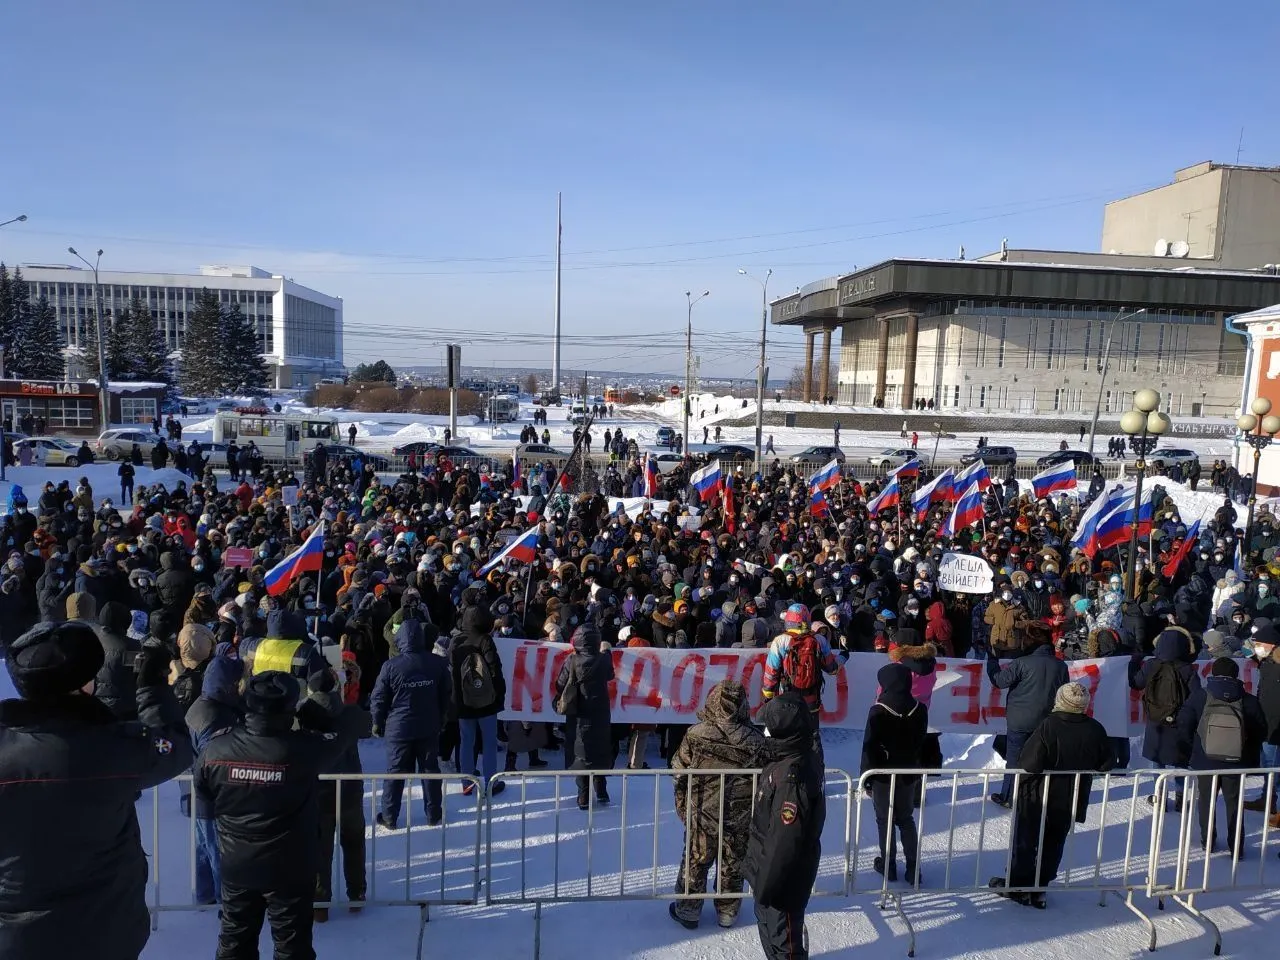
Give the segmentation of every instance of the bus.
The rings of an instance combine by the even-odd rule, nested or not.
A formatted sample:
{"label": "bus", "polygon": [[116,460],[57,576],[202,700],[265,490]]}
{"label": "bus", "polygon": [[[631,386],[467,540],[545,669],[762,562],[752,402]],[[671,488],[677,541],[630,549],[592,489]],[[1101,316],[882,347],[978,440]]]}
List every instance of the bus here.
{"label": "bus", "polygon": [[318,444],[340,442],[338,420],[320,415],[276,413],[265,407],[246,407],[216,413],[213,437],[214,443],[227,443],[234,441],[243,446],[252,441],[266,458],[288,461],[299,461]]}
{"label": "bus", "polygon": [[603,399],[605,404],[620,404],[622,401],[622,393],[620,389],[616,387],[606,387]]}
{"label": "bus", "polygon": [[490,422],[496,423],[513,422],[519,419],[519,402],[517,398],[506,396],[490,397],[487,403],[487,416]]}

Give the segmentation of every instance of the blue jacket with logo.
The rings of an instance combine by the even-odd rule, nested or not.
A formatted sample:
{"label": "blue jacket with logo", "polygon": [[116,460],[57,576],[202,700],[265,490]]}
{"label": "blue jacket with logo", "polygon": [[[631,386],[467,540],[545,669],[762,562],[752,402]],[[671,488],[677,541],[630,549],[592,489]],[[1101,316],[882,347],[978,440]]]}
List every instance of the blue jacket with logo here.
{"label": "blue jacket with logo", "polygon": [[448,712],[452,693],[452,685],[448,661],[431,651],[422,622],[409,620],[402,623],[396,634],[396,648],[403,652],[387,661],[382,667],[375,682],[370,701],[373,725],[388,740],[436,739],[439,735]]}

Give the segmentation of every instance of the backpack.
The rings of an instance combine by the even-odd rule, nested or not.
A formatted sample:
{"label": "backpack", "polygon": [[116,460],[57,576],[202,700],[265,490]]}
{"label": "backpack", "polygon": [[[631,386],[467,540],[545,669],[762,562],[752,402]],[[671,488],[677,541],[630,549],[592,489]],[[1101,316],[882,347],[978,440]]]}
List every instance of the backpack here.
{"label": "backpack", "polygon": [[582,696],[579,676],[571,658],[569,664],[568,675],[563,689],[553,702],[553,710],[557,713],[567,717],[573,717],[577,715],[580,701]]}
{"label": "backpack", "polygon": [[1142,702],[1147,718],[1150,722],[1166,726],[1175,726],[1178,713],[1189,696],[1189,686],[1180,669],[1181,664],[1169,662],[1161,662],[1148,681],[1142,695]]}
{"label": "backpack", "polygon": [[807,633],[791,637],[786,656],[783,665],[783,678],[787,687],[802,694],[810,694],[821,689],[822,677],[819,665],[819,648],[817,639],[813,634]]}
{"label": "backpack", "polygon": [[1243,711],[1240,704],[1223,701],[1208,694],[1205,708],[1197,731],[1206,757],[1211,760],[1229,763],[1239,763],[1244,751]]}
{"label": "backpack", "polygon": [[472,709],[487,709],[492,706],[495,698],[495,689],[491,672],[482,652],[478,649],[474,649],[464,655],[460,672],[460,699],[463,706]]}
{"label": "backpack", "polygon": [[184,715],[198,699],[201,693],[206,664],[202,664],[198,667],[186,670],[176,678],[172,686],[172,691]]}

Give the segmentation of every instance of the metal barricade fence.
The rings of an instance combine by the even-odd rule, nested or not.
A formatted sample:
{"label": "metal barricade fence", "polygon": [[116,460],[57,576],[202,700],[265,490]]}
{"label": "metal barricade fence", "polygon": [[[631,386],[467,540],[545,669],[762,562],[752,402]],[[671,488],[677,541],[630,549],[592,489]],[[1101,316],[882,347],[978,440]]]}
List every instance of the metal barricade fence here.
{"label": "metal barricade fence", "polygon": [[[322,774],[321,782],[335,784],[332,812],[335,832],[330,882],[334,894],[346,888],[342,872],[343,845],[338,838],[344,810],[342,783],[356,781],[362,785],[361,810],[364,822],[361,867],[368,885],[360,906],[404,906],[420,908],[418,950],[421,954],[423,930],[432,905],[474,905],[482,901],[481,849],[485,816],[484,781],[478,776],[451,774],[351,774]],[[190,791],[193,777],[189,773],[173,781],[177,790],[164,783],[147,791],[140,803],[150,803],[151,828],[146,846],[150,861],[148,900],[153,930],[158,928],[160,913],[178,911],[216,911],[218,903],[197,903],[197,822],[194,796],[191,800],[191,816],[184,821],[161,817],[161,803],[179,804],[179,791]],[[405,787],[401,802],[401,825],[392,834],[373,826],[380,806],[381,787],[391,781],[402,781]],[[428,783],[439,782],[445,797],[440,825],[429,827],[426,810]],[[450,809],[450,802],[466,783],[472,787],[470,809]],[[358,902],[334,898],[314,902],[317,908],[355,906]]]}
{"label": "metal barricade fence", "polygon": [[[516,771],[497,775],[519,799],[514,808],[490,805],[486,829],[486,904],[525,904],[534,906],[534,959],[540,958],[542,907],[546,904],[591,901],[689,901],[750,899],[739,878],[726,891],[720,854],[724,847],[726,783],[734,777],[751,777],[753,803],[758,770],[620,770],[589,771]],[[716,878],[706,891],[693,890],[681,865],[689,863],[693,839],[675,810],[674,790],[677,779],[691,786],[704,777],[718,778],[720,787],[715,844]],[[828,807],[822,865],[813,895],[847,897],[853,804],[851,776],[840,769],[826,770]],[[611,795],[607,808],[596,803],[593,781],[588,781],[591,802],[586,809],[578,809],[576,777],[604,778]],[[746,833],[736,836],[745,848]],[[532,874],[551,881],[529,879]],[[670,780],[671,792],[662,788]]]}
{"label": "metal barricade fence", "polygon": [[[1221,954],[1222,940],[1220,929],[1195,903],[1197,895],[1228,892],[1273,891],[1280,887],[1280,861],[1272,856],[1280,847],[1280,829],[1272,825],[1270,817],[1280,780],[1280,772],[1273,768],[1163,772],[1157,784],[1158,809],[1162,812],[1158,833],[1173,832],[1168,825],[1170,818],[1176,818],[1177,859],[1166,872],[1155,863],[1150,874],[1148,896],[1170,897],[1206,927],[1214,940],[1214,956]],[[1251,781],[1256,782],[1265,801],[1260,819],[1248,817],[1246,791]],[[1255,837],[1258,845],[1256,871],[1251,862]],[[1223,795],[1223,812],[1217,810],[1219,793]],[[1259,824],[1256,834],[1250,826]],[[1226,855],[1214,855],[1215,848]]]}
{"label": "metal barricade fence", "polygon": [[[851,894],[876,893],[882,908],[892,908],[908,929],[908,957],[915,956],[916,935],[905,905],[908,895],[948,893],[966,895],[1001,893],[1022,896],[1079,892],[1097,895],[1101,906],[1110,892],[1146,924],[1149,950],[1156,949],[1155,923],[1133,901],[1134,894],[1147,892],[1149,864],[1163,856],[1173,863],[1178,850],[1160,851],[1158,821],[1147,797],[1158,790],[1159,770],[1114,774],[1056,772],[1032,780],[1028,774],[1003,770],[899,770],[867,770],[859,779]],[[902,790],[913,791],[918,837],[914,874],[905,877],[905,887],[892,885],[888,861],[878,876],[872,863],[889,845],[879,831],[870,788],[873,777],[881,781],[877,789],[882,808],[888,811],[885,830],[894,830],[892,812]],[[1043,877],[1046,834],[1062,835],[1064,851],[1058,879]],[[1011,811],[995,807],[988,798],[1009,771],[1015,773]],[[1033,864],[1015,856],[1020,807],[1034,836],[1020,840],[1035,851]],[[1083,823],[1078,825],[1079,789],[1087,776],[1092,782]],[[1069,821],[1048,814],[1064,812],[1053,786],[1070,790]],[[989,884],[992,877],[1003,877],[1006,885],[996,890]],[[871,806],[869,834],[863,833],[864,813]],[[1029,789],[1041,794],[1032,802],[1023,801]],[[1053,791],[1055,804],[1043,802]],[[936,821],[932,810],[941,807]]]}

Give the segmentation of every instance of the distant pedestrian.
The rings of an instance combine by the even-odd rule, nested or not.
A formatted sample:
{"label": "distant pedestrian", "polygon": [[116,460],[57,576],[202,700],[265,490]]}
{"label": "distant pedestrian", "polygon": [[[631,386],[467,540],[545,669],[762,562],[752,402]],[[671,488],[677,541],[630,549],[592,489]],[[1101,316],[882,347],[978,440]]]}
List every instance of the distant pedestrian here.
{"label": "distant pedestrian", "polygon": [[768,455],[776,455],[774,445],[774,439],[772,434],[770,434],[767,439],[767,443],[765,449],[765,453]]}
{"label": "distant pedestrian", "polygon": [[1083,443],[1086,434],[1086,430],[1085,426],[1081,423],[1079,430],[1079,442]]}

